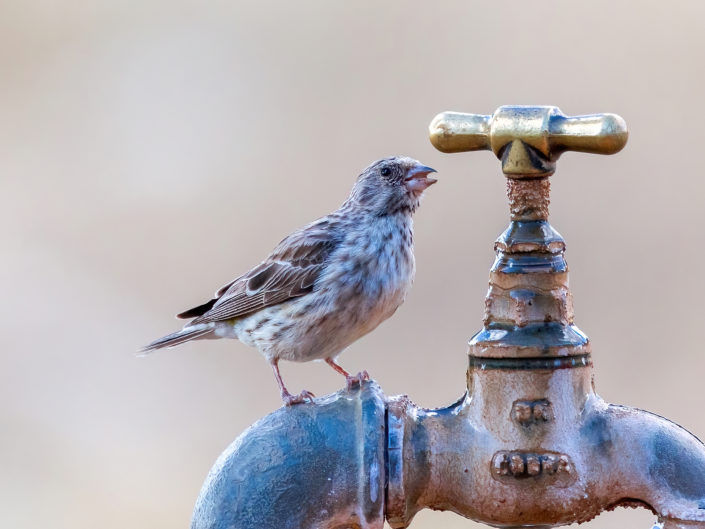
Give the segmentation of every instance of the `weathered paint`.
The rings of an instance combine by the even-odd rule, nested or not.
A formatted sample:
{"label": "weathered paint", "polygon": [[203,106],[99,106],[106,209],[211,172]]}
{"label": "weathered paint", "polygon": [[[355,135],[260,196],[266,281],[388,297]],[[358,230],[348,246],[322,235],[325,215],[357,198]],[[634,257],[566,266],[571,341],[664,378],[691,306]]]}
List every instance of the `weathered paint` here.
{"label": "weathered paint", "polygon": [[386,398],[374,382],[363,383],[362,388],[276,411],[252,426],[221,456],[206,480],[194,513],[192,529],[305,529],[382,528],[384,516],[393,528],[407,527],[420,509],[448,510],[497,527],[549,527],[587,520],[620,504],[647,507],[657,514],[665,529],[705,529],[705,446],[689,432],[663,418],[641,410],[606,403],[595,393],[589,340],[574,324],[563,238],[548,224],[549,180],[561,152],[570,149],[607,154],[620,150],[628,138],[623,120],[613,115],[567,117],[554,107],[502,107],[492,116],[440,114],[431,125],[432,140],[445,153],[490,148],[502,161],[507,181],[512,222],[496,243],[497,258],[491,272],[483,329],[470,340],[466,393],[455,403],[443,409],[420,409],[405,396]]}

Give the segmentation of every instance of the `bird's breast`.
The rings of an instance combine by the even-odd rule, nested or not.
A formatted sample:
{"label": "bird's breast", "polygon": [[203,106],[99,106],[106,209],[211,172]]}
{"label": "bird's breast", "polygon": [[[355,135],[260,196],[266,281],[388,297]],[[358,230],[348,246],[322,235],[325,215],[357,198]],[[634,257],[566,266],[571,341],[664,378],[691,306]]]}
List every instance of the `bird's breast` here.
{"label": "bird's breast", "polygon": [[393,219],[383,218],[351,230],[342,245],[332,258],[328,266],[326,282],[338,293],[338,306],[354,307],[365,316],[374,320],[389,318],[403,301],[410,286],[415,272],[413,249],[413,233],[410,219]]}

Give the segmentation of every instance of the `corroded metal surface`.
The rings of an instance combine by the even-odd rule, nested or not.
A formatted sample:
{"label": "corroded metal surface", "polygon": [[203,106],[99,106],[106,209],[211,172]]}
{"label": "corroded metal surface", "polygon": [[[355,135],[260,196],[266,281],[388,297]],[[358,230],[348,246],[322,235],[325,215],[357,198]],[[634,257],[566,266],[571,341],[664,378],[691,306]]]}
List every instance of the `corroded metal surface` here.
{"label": "corroded metal surface", "polygon": [[507,182],[507,193],[509,202],[511,217],[512,221],[536,221],[548,219],[550,181],[547,177],[528,180],[510,178]]}
{"label": "corroded metal surface", "polygon": [[[489,524],[501,526],[552,526],[584,521],[621,503],[650,507],[665,523],[665,527],[705,526],[705,447],[697,438],[667,420],[639,410],[607,404],[594,393],[589,340],[575,325],[563,239],[548,223],[549,181],[560,155],[568,149],[609,155],[619,151],[628,140],[624,120],[612,114],[567,118],[556,107],[501,107],[491,117],[449,113],[439,114],[430,125],[432,143],[446,153],[490,148],[502,162],[510,208],[511,224],[495,243],[497,258],[491,270],[483,329],[472,338],[469,345],[468,394],[465,399],[450,410],[427,412],[407,403],[402,411],[389,412],[389,417],[397,417],[410,441],[399,475],[412,476],[419,454],[423,454],[427,479],[396,481],[390,467],[389,494],[419,499],[400,508],[388,504],[388,517],[395,527],[404,527],[420,507],[448,509]],[[405,491],[392,493],[394,486]]]}
{"label": "corroded metal surface", "polygon": [[375,382],[366,382],[361,390],[343,391],[313,403],[278,410],[252,426],[222,455],[207,478],[195,509],[192,529],[267,528],[328,529],[383,528],[384,513],[393,528],[407,527],[422,508],[446,510],[495,526],[553,526],[591,519],[602,511],[622,504],[648,507],[666,521],[664,529],[705,527],[705,451],[700,441],[680,427],[660,417],[635,409],[607,404],[593,392],[591,366],[560,369],[508,370],[478,367],[470,369],[470,390],[456,403],[444,409],[430,410],[417,407],[406,396],[385,399]]}
{"label": "corroded metal surface", "polygon": [[636,409],[607,404],[593,392],[591,365],[564,369],[508,370],[476,367],[470,370],[468,394],[456,404],[441,410],[422,410],[406,399],[398,398],[389,400],[389,474],[387,518],[393,528],[406,527],[418,511],[424,508],[450,510],[469,518],[495,526],[556,526],[589,520],[604,510],[623,504],[645,506],[665,519],[705,523],[705,449],[699,440],[668,420]]}
{"label": "corroded metal surface", "polygon": [[561,153],[567,150],[611,154],[622,149],[628,136],[623,120],[615,115],[565,117],[554,107],[501,107],[492,116],[452,113],[439,114],[431,125],[431,141],[444,152],[490,149],[500,158],[508,184],[511,224],[494,244],[497,257],[491,269],[483,327],[470,341],[466,392],[453,406],[432,410],[419,408],[405,396],[386,398],[374,382],[367,382],[359,389],[274,412],[250,428],[221,456],[206,481],[194,513],[192,528],[296,528],[307,529],[382,528],[384,515],[393,528],[407,527],[420,509],[451,510],[463,516],[498,527],[549,527],[585,521],[618,505],[643,506],[657,514],[663,529],[705,529],[705,445],[680,426],[645,411],[605,403],[594,391],[590,342],[575,325],[563,237],[548,223],[549,178]]}
{"label": "corroded metal surface", "polygon": [[[536,220],[513,220],[494,245],[498,256],[490,272],[489,288],[485,303],[484,328],[470,340],[470,353],[473,357],[488,358],[494,357],[507,358],[543,358],[551,356],[577,357],[591,352],[588,338],[573,324],[574,318],[572,297],[568,282],[568,268],[564,256],[565,244],[559,233],[553,229],[546,219]],[[548,186],[542,188],[547,194]]]}

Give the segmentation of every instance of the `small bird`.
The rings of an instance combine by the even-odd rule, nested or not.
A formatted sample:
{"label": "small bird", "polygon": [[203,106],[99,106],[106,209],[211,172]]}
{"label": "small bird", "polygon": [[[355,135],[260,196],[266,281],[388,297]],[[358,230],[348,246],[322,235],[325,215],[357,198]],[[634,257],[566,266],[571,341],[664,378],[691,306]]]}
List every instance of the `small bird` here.
{"label": "small bird", "polygon": [[360,174],[348,198],[338,210],[307,225],[283,239],[264,261],[217,291],[213,299],[177,315],[180,319],[192,319],[183,329],[154,341],[142,349],[143,353],[197,339],[234,338],[259,350],[271,364],[285,406],[313,399],[314,394],[305,390],[293,396],[283,383],[278,364],[280,359],[300,362],[323,359],[336,371],[346,377],[348,388],[368,378],[366,371],[353,377],[335,361],[345,348],[389,318],[403,302],[412,283],[415,271],[412,216],[418,207],[423,192],[438,180],[428,176],[434,170],[411,158],[396,156],[374,162]]}

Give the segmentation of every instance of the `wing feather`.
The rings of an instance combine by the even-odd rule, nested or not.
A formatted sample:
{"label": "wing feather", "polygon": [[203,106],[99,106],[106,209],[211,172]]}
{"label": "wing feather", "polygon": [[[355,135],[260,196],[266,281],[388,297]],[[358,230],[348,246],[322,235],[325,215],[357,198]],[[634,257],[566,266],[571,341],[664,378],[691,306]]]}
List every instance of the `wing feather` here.
{"label": "wing feather", "polygon": [[[192,323],[222,321],[245,316],[267,307],[307,294],[313,290],[316,280],[324,268],[328,258],[338,243],[331,221],[324,218],[291,235],[282,241],[264,261],[251,270],[220,289],[213,300],[181,314],[192,317],[198,316]],[[202,307],[203,312],[195,314]]]}

